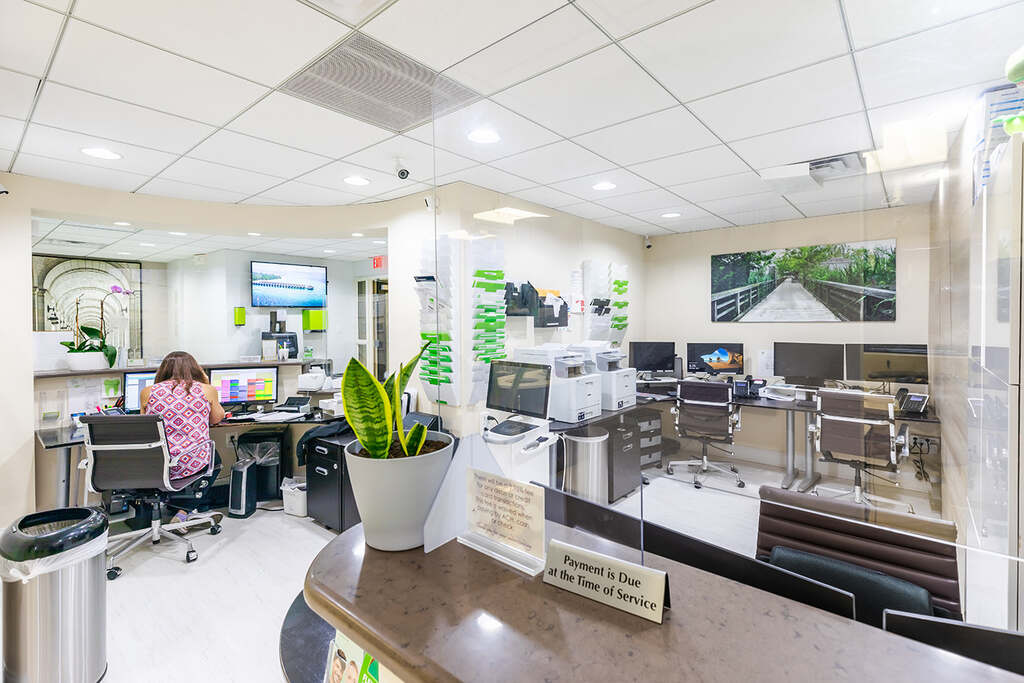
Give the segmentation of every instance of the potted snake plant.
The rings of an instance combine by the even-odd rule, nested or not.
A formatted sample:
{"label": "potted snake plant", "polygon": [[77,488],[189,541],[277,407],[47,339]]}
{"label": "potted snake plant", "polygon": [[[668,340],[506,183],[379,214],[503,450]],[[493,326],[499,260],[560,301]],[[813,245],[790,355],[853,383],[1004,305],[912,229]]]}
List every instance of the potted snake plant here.
{"label": "potted snake plant", "polygon": [[449,434],[428,430],[421,424],[415,424],[406,433],[401,416],[401,398],[419,360],[425,350],[425,345],[409,363],[402,365],[382,384],[355,357],[349,361],[342,379],[342,398],[344,415],[357,438],[345,447],[346,463],[355,500],[363,525],[366,545],[380,550],[395,551],[423,546],[425,521],[450,463],[453,452],[453,439]]}

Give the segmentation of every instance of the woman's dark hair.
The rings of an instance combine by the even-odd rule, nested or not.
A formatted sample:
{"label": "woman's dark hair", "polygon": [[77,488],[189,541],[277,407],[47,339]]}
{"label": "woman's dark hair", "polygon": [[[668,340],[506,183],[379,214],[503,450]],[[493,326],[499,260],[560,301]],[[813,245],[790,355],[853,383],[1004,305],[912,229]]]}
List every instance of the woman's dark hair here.
{"label": "woman's dark hair", "polygon": [[172,380],[176,384],[184,382],[186,391],[190,391],[193,382],[206,383],[206,376],[193,356],[186,352],[176,351],[166,355],[157,371],[154,381],[156,383]]}

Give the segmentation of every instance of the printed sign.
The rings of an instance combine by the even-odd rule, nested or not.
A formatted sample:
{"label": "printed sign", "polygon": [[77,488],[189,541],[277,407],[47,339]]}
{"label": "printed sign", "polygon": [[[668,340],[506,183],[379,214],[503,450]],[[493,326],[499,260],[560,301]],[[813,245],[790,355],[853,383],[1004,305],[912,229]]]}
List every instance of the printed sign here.
{"label": "printed sign", "polygon": [[545,536],[544,515],[544,493],[542,488],[480,470],[470,468],[467,479],[467,532],[479,534],[543,561]]}
{"label": "printed sign", "polygon": [[662,623],[664,610],[670,606],[667,573],[552,539],[549,544],[543,581],[549,584],[658,623]]}
{"label": "printed sign", "polygon": [[323,683],[402,683],[400,679],[383,666],[370,654],[358,646],[346,635],[337,630],[328,647],[327,660]]}

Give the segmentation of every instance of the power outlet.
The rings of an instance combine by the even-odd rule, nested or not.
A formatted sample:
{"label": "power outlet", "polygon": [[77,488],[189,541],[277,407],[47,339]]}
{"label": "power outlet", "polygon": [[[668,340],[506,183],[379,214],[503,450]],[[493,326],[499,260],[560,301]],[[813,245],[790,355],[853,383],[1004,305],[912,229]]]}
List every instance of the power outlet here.
{"label": "power outlet", "polygon": [[910,454],[921,454],[925,455],[937,453],[940,445],[940,438],[932,436],[911,434],[910,439],[909,448]]}

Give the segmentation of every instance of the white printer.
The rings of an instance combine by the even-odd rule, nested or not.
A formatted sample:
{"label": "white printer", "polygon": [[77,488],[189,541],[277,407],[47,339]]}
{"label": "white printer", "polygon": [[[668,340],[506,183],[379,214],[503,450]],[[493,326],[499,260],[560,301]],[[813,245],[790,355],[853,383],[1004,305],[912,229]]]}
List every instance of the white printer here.
{"label": "white printer", "polygon": [[587,373],[584,355],[578,352],[570,352],[563,345],[550,343],[539,346],[517,349],[514,354],[517,361],[538,364],[545,364],[552,367],[551,390],[549,409],[549,418],[568,423],[576,423],[599,416],[601,412],[601,378],[597,373]]}
{"label": "white printer", "polygon": [[601,393],[602,409],[612,411],[636,406],[636,369],[625,367],[628,357],[620,350],[611,348],[610,342],[604,341],[588,340],[568,347],[568,351],[582,353],[587,364],[593,364],[594,369],[601,378]]}

